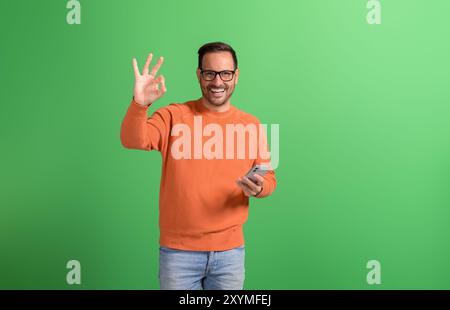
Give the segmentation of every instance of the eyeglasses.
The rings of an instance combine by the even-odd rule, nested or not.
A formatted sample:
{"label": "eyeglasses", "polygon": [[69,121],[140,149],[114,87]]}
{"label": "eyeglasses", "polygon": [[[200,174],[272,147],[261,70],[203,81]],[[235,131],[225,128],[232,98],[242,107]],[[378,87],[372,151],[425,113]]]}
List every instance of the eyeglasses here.
{"label": "eyeglasses", "polygon": [[231,81],[233,78],[235,73],[235,69],[234,71],[229,70],[219,71],[221,72],[210,70],[206,70],[200,69],[201,75],[205,81],[213,81],[218,73],[219,75],[223,82],[224,81]]}

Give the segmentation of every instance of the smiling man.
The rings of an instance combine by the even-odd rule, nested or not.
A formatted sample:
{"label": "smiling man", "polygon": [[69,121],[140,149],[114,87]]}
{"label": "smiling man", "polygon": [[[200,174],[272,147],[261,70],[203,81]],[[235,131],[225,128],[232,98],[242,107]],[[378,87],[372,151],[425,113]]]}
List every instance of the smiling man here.
{"label": "smiling man", "polygon": [[[277,186],[274,171],[270,170],[264,176],[256,175],[253,181],[244,175],[254,165],[270,165],[265,135],[260,131],[248,129],[261,127],[258,119],[231,104],[230,99],[238,82],[239,74],[236,54],[232,47],[222,42],[207,43],[199,49],[197,75],[202,93],[202,98],[179,104],[173,104],[157,109],[149,118],[146,111],[167,91],[164,76],[156,75],[163,61],[162,56],[151,69],[152,53],[148,57],[141,73],[138,68],[137,61],[133,59],[135,80],[134,95],[121,126],[121,142],[125,148],[145,150],[158,150],[162,156],[162,170],[159,202],[160,218],[159,280],[161,289],[243,289],[245,274],[245,252],[243,225],[248,219],[249,197],[261,198],[269,196]],[[190,143],[183,145],[180,151],[184,152],[193,145],[207,148],[214,155],[206,158],[201,155],[190,158],[174,156],[172,149],[182,133]],[[244,137],[239,137],[227,146],[227,153],[245,149],[244,156],[219,156],[218,149],[225,149],[222,132],[234,135],[238,132],[228,130],[231,125],[244,129]],[[194,129],[201,119],[202,136],[177,129],[181,128]],[[253,143],[255,139],[260,143]]]}

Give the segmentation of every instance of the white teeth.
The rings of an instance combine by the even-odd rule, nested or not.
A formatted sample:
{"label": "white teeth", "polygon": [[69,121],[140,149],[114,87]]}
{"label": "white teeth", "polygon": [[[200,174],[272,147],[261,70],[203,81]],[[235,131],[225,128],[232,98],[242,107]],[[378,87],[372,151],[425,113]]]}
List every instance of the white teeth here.
{"label": "white teeth", "polygon": [[211,88],[211,91],[215,93],[223,92],[225,90],[222,88]]}

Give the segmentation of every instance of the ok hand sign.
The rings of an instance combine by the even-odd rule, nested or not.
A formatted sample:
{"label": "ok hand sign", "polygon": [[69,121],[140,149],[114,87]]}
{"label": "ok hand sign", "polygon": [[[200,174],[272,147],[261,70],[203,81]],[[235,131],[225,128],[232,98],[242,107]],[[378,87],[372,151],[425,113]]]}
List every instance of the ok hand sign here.
{"label": "ok hand sign", "polygon": [[143,69],[142,74],[140,74],[138,67],[137,62],[135,58],[133,58],[133,66],[135,78],[134,95],[134,99],[139,105],[147,106],[151,104],[160,98],[166,91],[165,81],[164,77],[160,74],[157,78],[156,75],[160,67],[163,62],[163,57],[160,57],[156,64],[149,73],[149,67],[153,57],[153,53],[150,53],[147,59]]}

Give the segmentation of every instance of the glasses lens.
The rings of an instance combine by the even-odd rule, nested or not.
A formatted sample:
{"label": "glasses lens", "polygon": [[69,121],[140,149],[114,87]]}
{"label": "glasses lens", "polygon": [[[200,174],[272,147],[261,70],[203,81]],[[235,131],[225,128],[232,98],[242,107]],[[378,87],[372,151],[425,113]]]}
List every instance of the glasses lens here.
{"label": "glasses lens", "polygon": [[223,81],[229,81],[233,78],[233,74],[235,74],[231,71],[223,71],[220,73],[220,77],[221,77]]}
{"label": "glasses lens", "polygon": [[214,79],[215,77],[215,72],[213,71],[203,71],[202,74],[203,78],[208,81],[210,81]]}

